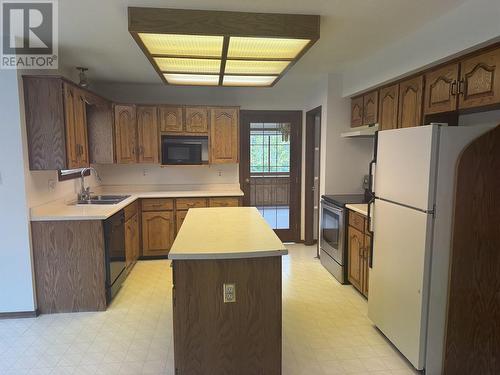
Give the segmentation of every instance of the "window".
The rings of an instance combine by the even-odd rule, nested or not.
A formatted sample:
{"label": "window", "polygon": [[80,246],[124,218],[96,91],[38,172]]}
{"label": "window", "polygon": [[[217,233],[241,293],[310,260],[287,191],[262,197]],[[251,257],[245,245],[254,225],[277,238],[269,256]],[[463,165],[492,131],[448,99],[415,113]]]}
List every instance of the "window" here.
{"label": "window", "polygon": [[250,174],[289,174],[290,170],[290,142],[289,137],[285,134],[288,124],[281,124],[273,123],[269,124],[263,123],[252,123],[250,131]]}

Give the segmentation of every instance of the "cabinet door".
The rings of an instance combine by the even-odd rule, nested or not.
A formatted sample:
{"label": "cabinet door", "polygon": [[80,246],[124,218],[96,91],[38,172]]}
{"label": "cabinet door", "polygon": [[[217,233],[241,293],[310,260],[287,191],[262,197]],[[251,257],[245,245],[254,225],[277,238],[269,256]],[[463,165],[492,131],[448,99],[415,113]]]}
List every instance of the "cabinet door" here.
{"label": "cabinet door", "polygon": [[189,133],[202,133],[206,134],[208,131],[208,112],[206,107],[186,107],[185,112],[185,131]]}
{"label": "cabinet door", "polygon": [[238,163],[239,155],[239,108],[210,108],[210,162],[214,164],[227,163]]}
{"label": "cabinet door", "polygon": [[458,64],[453,64],[425,74],[425,79],[426,85],[424,97],[424,114],[431,114],[452,111],[456,110],[457,106],[457,96],[458,88],[457,86],[459,66]]}
{"label": "cabinet door", "polygon": [[[125,258],[126,268],[129,269],[132,265],[134,261],[134,239],[135,235],[134,231],[133,218],[129,218],[125,223]],[[133,216],[136,217],[137,215]]]}
{"label": "cabinet door", "polygon": [[360,291],[364,290],[363,289],[362,283],[363,281],[363,259],[364,243],[363,245],[364,238],[364,234],[358,230],[351,226],[348,226],[348,279],[351,284]]}
{"label": "cabinet door", "polygon": [[463,109],[468,108],[478,107],[500,103],[500,49],[497,49],[462,61],[461,66],[461,74],[459,104],[459,108]]}
{"label": "cabinet door", "polygon": [[355,127],[360,126],[363,124],[363,96],[351,99],[351,127]]}
{"label": "cabinet door", "polygon": [[115,105],[115,129],[116,155],[117,163],[121,163],[124,164],[137,162],[137,158],[136,151],[137,147],[136,138],[136,110],[134,105]]}
{"label": "cabinet door", "polygon": [[176,133],[183,132],[183,112],[182,107],[178,106],[160,106],[158,112],[159,112],[159,116],[160,130],[163,132],[174,132]]}
{"label": "cabinet door", "polygon": [[421,125],[422,117],[422,106],[423,84],[423,76],[420,76],[400,83],[399,94],[399,104],[398,123],[398,127],[402,128],[413,127]]}
{"label": "cabinet door", "polygon": [[379,110],[379,130],[397,129],[398,121],[398,107],[399,89],[399,85],[397,84],[392,86],[380,89]]}
{"label": "cabinet door", "polygon": [[71,85],[64,83],[64,97],[65,119],[66,152],[67,156],[67,168],[70,169],[79,168],[79,151],[77,143],[76,134],[75,114],[76,92],[76,88]]}
{"label": "cabinet door", "polygon": [[132,220],[131,225],[131,227],[133,232],[132,251],[131,253],[134,264],[139,258],[140,256],[140,237],[139,214],[135,214],[130,220]]}
{"label": "cabinet door", "polygon": [[167,255],[174,239],[174,223],[173,212],[169,211],[160,211],[156,212],[142,212],[142,226],[143,248],[143,255],[150,256]]}
{"label": "cabinet door", "polygon": [[240,198],[236,197],[217,197],[215,198],[209,198],[209,207],[238,207],[239,205]]}
{"label": "cabinet door", "polygon": [[137,123],[138,145],[138,163],[159,163],[159,133],[158,124],[157,107],[146,106],[137,107]]}
{"label": "cabinet door", "polygon": [[188,212],[188,210],[183,210],[181,211],[176,211],[176,233],[178,233],[185,218]]}
{"label": "cabinet door", "polygon": [[369,282],[369,264],[370,250],[372,238],[370,235],[366,234],[364,236],[364,243],[363,266],[363,275],[362,292],[367,298],[368,296]]}
{"label": "cabinet door", "polygon": [[377,123],[378,117],[378,91],[373,91],[363,96],[363,125],[369,125]]}
{"label": "cabinet door", "polygon": [[86,105],[86,101],[85,94],[83,91],[76,89],[74,98],[75,128],[75,142],[77,147],[78,155],[78,163],[79,167],[89,167],[89,162],[88,137],[87,132]]}

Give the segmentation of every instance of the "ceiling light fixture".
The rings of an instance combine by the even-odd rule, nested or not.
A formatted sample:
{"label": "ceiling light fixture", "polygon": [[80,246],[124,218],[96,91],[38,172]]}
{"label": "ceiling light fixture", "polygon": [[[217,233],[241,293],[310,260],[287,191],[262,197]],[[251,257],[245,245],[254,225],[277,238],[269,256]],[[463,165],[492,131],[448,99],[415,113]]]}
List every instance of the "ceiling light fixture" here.
{"label": "ceiling light fixture", "polygon": [[320,17],[315,15],[233,12],[129,7],[129,31],[164,82],[173,85],[247,86],[269,87],[274,85],[319,38]]}

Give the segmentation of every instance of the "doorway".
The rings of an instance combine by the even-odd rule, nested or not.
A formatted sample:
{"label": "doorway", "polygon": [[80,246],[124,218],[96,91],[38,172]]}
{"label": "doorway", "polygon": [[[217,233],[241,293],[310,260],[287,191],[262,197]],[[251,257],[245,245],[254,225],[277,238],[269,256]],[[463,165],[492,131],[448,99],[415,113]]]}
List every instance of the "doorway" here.
{"label": "doorway", "polygon": [[300,241],[301,168],[302,122],[302,111],[241,111],[240,132],[240,185],[244,193],[243,205],[256,207],[264,218],[282,241],[295,242]]}
{"label": "doorway", "polygon": [[305,191],[304,197],[305,201],[305,245],[311,245],[317,243],[319,230],[319,213],[320,193],[319,189],[320,177],[320,158],[321,136],[321,106],[307,112],[306,115],[305,141],[305,183],[304,187]]}

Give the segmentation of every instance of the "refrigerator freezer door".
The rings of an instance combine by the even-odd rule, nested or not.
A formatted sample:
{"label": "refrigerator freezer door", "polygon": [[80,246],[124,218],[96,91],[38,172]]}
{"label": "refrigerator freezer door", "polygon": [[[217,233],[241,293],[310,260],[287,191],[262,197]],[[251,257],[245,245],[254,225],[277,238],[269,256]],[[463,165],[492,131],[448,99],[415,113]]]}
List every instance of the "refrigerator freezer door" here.
{"label": "refrigerator freezer door", "polygon": [[432,216],[423,212],[376,199],[373,212],[374,224],[374,234],[373,267],[370,271],[369,286],[370,293],[368,301],[368,316],[373,322],[413,365],[417,369],[423,369],[425,361],[425,342],[427,322],[426,317],[427,306],[428,274],[432,233]]}
{"label": "refrigerator freezer door", "polygon": [[434,125],[411,128],[397,129],[379,132],[378,141],[375,180],[375,195],[380,198],[423,210],[432,210],[434,203],[434,184],[436,171],[439,127]]}

